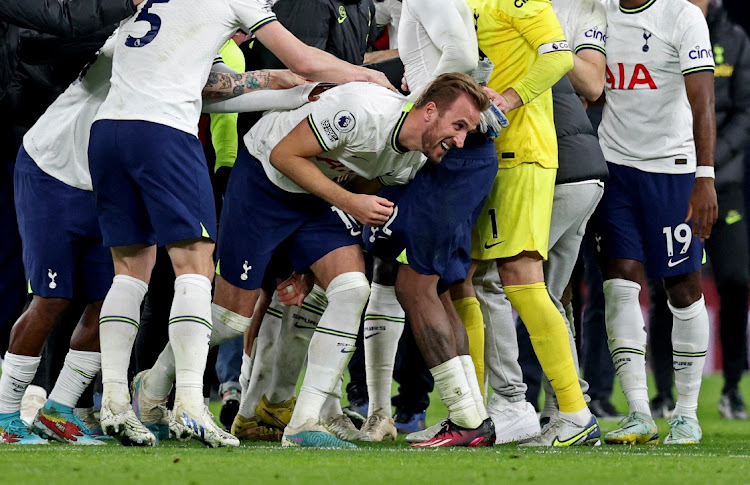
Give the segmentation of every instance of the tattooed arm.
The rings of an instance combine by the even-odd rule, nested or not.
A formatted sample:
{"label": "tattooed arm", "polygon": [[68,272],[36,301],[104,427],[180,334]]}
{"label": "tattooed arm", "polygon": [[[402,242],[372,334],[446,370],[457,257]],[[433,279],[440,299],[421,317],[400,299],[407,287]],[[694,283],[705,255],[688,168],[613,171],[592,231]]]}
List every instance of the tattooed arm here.
{"label": "tattooed arm", "polygon": [[238,74],[231,74],[220,72],[211,72],[202,92],[204,98],[232,98],[253,91],[263,89],[285,89],[304,84],[306,80],[287,70],[259,70]]}

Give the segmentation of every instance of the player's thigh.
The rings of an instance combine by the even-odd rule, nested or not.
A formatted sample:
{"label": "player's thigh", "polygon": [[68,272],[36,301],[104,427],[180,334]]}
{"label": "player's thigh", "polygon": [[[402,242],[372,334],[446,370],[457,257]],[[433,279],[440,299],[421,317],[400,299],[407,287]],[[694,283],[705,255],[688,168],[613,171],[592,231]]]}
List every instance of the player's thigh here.
{"label": "player's thigh", "polygon": [[535,163],[523,163],[511,168],[500,168],[484,207],[480,213],[472,235],[472,258],[481,260],[507,258],[526,252],[536,252],[545,258],[548,251],[549,231],[553,200],[556,169],[546,169]]}
{"label": "player's thigh", "polygon": [[[134,177],[140,163],[147,162],[139,157],[143,148],[137,135],[133,135],[129,124],[142,122],[115,120],[99,120],[92,125],[88,153],[90,174],[91,173],[98,218],[102,231],[104,244],[108,247],[117,247],[141,244],[151,245],[156,243],[156,237],[138,185]],[[158,163],[149,159],[148,163]]]}
{"label": "player's thigh", "polygon": [[741,184],[732,184],[731,186],[719,188],[717,192],[719,204],[719,218],[712,230],[711,237],[705,241],[706,251],[711,262],[714,277],[718,287],[726,284],[739,285],[747,285],[750,278],[748,271],[750,266],[747,222],[745,218],[744,195]]}
{"label": "player's thigh", "polygon": [[76,230],[80,211],[86,211],[86,203],[92,203],[91,194],[85,191],[71,187],[41,171],[22,149],[18,158],[14,175],[15,199],[19,232],[22,240],[22,253],[28,292],[44,298],[59,298],[72,299],[75,295],[77,268],[75,247],[78,237]]}
{"label": "player's thigh", "polygon": [[702,263],[703,255],[703,245],[698,238],[694,237],[691,225],[685,222],[688,203],[694,183],[694,174],[648,174],[641,172],[639,183],[639,194],[641,198],[640,217],[643,222],[644,242],[646,253],[646,272],[649,278],[665,278],[699,271]]}
{"label": "player's thigh", "polygon": [[168,246],[177,242],[203,238],[216,240],[216,213],[213,192],[201,143],[194,135],[160,124],[142,122],[126,125],[126,133],[140,142],[129,150],[128,160],[146,208],[148,217],[156,235],[157,245]]}
{"label": "player's thigh", "polygon": [[640,171],[627,167],[608,163],[610,175],[606,183],[603,196],[599,207],[594,217],[593,229],[599,250],[605,260],[631,260],[644,263],[646,259],[644,237],[644,222],[640,205],[640,198],[634,188],[638,187],[641,175]]}
{"label": "player's thigh", "polygon": [[244,149],[237,159],[228,184],[223,204],[216,256],[216,274],[232,285],[245,290],[257,289],[261,287],[267,267],[275,251],[311,217],[309,206],[319,200],[307,194],[291,194],[278,188],[269,181],[260,163]]}

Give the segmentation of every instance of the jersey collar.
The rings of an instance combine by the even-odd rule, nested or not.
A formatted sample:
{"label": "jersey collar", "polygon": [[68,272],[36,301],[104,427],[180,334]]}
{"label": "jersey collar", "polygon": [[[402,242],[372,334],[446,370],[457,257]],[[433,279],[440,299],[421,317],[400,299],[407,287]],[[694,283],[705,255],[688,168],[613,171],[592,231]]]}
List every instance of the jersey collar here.
{"label": "jersey collar", "polygon": [[413,107],[413,103],[409,102],[404,105],[402,112],[396,125],[394,128],[393,133],[391,137],[391,148],[399,154],[403,154],[409,151],[409,150],[401,145],[398,141],[398,137],[401,131],[404,122],[408,114]]}
{"label": "jersey collar", "polygon": [[635,14],[640,13],[644,11],[653,5],[657,0],[650,0],[643,5],[639,7],[633,8],[625,8],[619,5],[619,9],[622,13],[629,14]]}

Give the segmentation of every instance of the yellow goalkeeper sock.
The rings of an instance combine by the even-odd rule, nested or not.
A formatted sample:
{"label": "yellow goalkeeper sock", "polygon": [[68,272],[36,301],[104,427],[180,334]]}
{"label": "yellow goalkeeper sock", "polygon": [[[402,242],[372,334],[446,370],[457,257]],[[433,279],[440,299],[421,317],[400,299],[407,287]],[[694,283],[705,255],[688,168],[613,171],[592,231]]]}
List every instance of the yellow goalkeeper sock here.
{"label": "yellow goalkeeper sock", "polygon": [[454,306],[464,325],[467,333],[469,345],[469,353],[475,368],[479,386],[482,396],[486,398],[484,387],[484,348],[485,342],[483,318],[478,300],[474,297],[468,297],[459,299],[453,301]]}
{"label": "yellow goalkeeper sock", "polygon": [[541,282],[527,285],[510,285],[504,287],[506,295],[526,326],[532,345],[540,363],[556,394],[560,411],[566,413],[572,413],[583,410],[586,406],[575,368],[569,344],[568,335],[564,320],[550,298],[545,284]]}

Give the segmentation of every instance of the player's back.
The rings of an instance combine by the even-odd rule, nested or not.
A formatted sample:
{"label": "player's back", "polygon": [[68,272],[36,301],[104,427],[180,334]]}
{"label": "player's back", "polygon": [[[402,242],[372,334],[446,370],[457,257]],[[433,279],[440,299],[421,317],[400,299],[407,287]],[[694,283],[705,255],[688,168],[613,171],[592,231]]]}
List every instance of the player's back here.
{"label": "player's back", "polygon": [[253,31],[276,19],[265,0],[214,0],[207,2],[200,0],[149,0],[140,5],[136,14],[121,24],[118,35],[113,65],[112,86],[108,97],[100,111],[98,119],[142,120],[166,125],[196,135],[201,105],[201,92],[217,52],[227,39],[243,25]]}
{"label": "player's back", "polygon": [[640,8],[629,10],[621,8],[618,0],[606,0],[605,5],[608,25],[607,40],[607,74],[605,88],[607,102],[605,106],[599,132],[602,148],[608,161],[635,167],[648,172],[677,173],[689,173],[695,170],[695,149],[692,132],[692,114],[686,92],[684,76],[697,72],[713,70],[713,56],[706,23],[701,11],[695,6],[683,0],[652,0]]}

